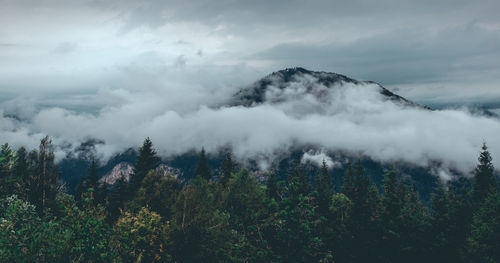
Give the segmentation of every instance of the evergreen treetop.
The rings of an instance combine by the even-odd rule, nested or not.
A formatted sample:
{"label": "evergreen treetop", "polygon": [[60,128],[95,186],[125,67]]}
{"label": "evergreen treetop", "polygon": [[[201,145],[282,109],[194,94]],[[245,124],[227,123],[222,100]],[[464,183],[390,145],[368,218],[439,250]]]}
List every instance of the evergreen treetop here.
{"label": "evergreen treetop", "polygon": [[474,177],[472,189],[472,201],[475,206],[478,207],[492,191],[496,191],[498,187],[496,180],[493,175],[494,167],[492,163],[492,158],[485,143],[483,143],[482,150],[478,158],[478,164],[474,172]]}
{"label": "evergreen treetop", "polygon": [[212,176],[209,168],[207,163],[206,154],[204,147],[202,147],[202,148],[197,166],[195,170],[194,177],[199,177],[203,178],[207,180],[210,180]]}

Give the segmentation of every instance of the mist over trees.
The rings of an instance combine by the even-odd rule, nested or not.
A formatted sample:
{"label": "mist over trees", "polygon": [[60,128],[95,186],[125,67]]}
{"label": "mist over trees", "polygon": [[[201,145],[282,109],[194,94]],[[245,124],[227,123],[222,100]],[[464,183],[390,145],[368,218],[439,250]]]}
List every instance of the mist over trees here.
{"label": "mist over trees", "polygon": [[163,174],[157,169],[161,161],[150,139],[144,139],[130,181],[120,178],[111,188],[100,182],[96,172],[99,160],[91,159],[87,177],[82,178],[74,195],[67,194],[56,165],[50,138],[46,137],[41,140],[39,148],[29,152],[25,148],[13,149],[6,143],[0,148],[0,262],[500,262],[500,195],[491,156],[486,145],[481,148],[473,179],[464,178],[441,184],[435,189],[429,204],[424,205],[412,185],[401,177],[396,168],[386,171],[382,184],[377,185],[370,180],[360,162],[349,162],[341,187],[333,184],[335,177],[324,160],[318,174],[308,174],[298,159],[289,167],[287,179],[277,181],[272,171],[264,184],[259,183],[251,172],[234,161],[229,151],[220,167],[210,167],[205,151],[202,147],[197,163],[192,163],[194,173],[191,180],[182,182],[172,174]]}

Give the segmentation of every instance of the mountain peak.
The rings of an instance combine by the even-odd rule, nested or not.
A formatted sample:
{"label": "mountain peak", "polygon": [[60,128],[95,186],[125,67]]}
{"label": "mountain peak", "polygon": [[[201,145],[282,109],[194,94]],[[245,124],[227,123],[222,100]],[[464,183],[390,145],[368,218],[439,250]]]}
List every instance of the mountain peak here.
{"label": "mountain peak", "polygon": [[268,102],[276,102],[267,97],[269,92],[277,90],[286,91],[287,89],[300,87],[304,94],[318,93],[321,94],[321,91],[318,92],[318,87],[329,89],[348,84],[357,85],[376,86],[379,90],[380,94],[386,99],[405,106],[412,106],[426,108],[395,94],[376,82],[370,81],[362,81],[350,78],[344,75],[330,72],[317,71],[313,71],[300,67],[288,68],[274,72],[259,80],[248,87],[242,89],[233,96],[233,100],[230,106],[243,106],[248,107]]}

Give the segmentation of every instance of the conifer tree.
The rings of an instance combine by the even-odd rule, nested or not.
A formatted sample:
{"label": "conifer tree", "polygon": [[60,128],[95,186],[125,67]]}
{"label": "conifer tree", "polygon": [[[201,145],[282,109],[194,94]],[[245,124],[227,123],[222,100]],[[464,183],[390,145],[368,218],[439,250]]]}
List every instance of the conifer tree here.
{"label": "conifer tree", "polygon": [[[105,184],[99,184],[99,178],[97,174],[97,163],[95,159],[96,158],[92,158],[90,164],[89,163],[88,175],[84,177],[78,185],[76,190],[75,197],[78,202],[80,202],[82,195],[88,193],[91,195],[91,198],[95,204],[99,203],[103,203],[106,195],[107,190]],[[92,189],[90,193],[88,189]]]}
{"label": "conifer tree", "polygon": [[24,147],[20,147],[22,148],[19,148],[16,154],[16,160],[14,168],[14,175],[17,179],[19,182],[20,187],[19,188],[17,193],[21,198],[25,200],[27,199],[29,183],[28,162],[27,158],[28,158],[26,149]]}
{"label": "conifer tree", "polygon": [[42,214],[49,208],[54,208],[57,191],[57,181],[60,175],[54,162],[54,155],[50,138],[47,136],[41,140],[38,152],[31,155],[38,158],[35,162],[35,168],[32,186],[33,191],[31,191],[30,200],[33,204],[35,204],[40,214]]}
{"label": "conifer tree", "polygon": [[344,176],[344,180],[341,192],[351,199],[354,195],[354,184],[355,176],[353,168],[351,163],[347,163],[347,168]]}
{"label": "conifer tree", "polygon": [[155,170],[160,163],[160,159],[157,155],[156,151],[154,150],[153,145],[149,137],[144,140],[143,146],[139,148],[139,155],[137,156],[137,160],[135,165],[133,174],[131,176],[131,180],[130,184],[133,192],[137,191],[141,185],[143,180],[150,170]]}
{"label": "conifer tree", "polygon": [[273,170],[269,175],[266,181],[266,194],[269,199],[275,199],[273,200],[278,201],[280,200],[280,196],[278,190],[277,181],[276,183],[275,174]]}
{"label": "conifer tree", "polygon": [[119,178],[113,186],[109,194],[109,198],[110,206],[109,211],[110,217],[108,218],[111,223],[117,220],[120,215],[120,210],[123,209],[125,202],[130,199],[130,187],[123,174],[120,174]]}
{"label": "conifer tree", "polygon": [[472,201],[475,207],[478,208],[482,205],[481,204],[492,191],[497,191],[498,186],[493,174],[494,168],[492,163],[492,159],[490,154],[485,143],[483,143],[482,150],[478,159],[479,162],[475,170],[473,185],[472,190]]}
{"label": "conifer tree", "polygon": [[212,176],[209,168],[207,163],[205,150],[203,146],[202,149],[200,153],[200,157],[194,174],[194,177],[199,177],[204,178],[204,179],[209,181],[210,180]]}
{"label": "conifer tree", "polygon": [[18,181],[13,175],[15,163],[16,156],[16,152],[10,148],[9,144],[6,143],[1,146],[0,153],[0,196],[9,194],[16,193],[19,188]]}
{"label": "conifer tree", "polygon": [[431,256],[437,261],[447,261],[460,262],[462,256],[470,226],[471,218],[470,202],[466,190],[463,185],[450,185],[448,190],[445,185],[440,183],[431,198],[431,231],[429,237],[431,245]]}
{"label": "conifer tree", "polygon": [[316,188],[318,192],[318,203],[319,209],[320,214],[325,215],[326,215],[329,210],[330,204],[332,199],[333,191],[333,187],[330,176],[328,172],[328,167],[325,160],[323,160],[321,171],[321,172],[318,179]]}
{"label": "conifer tree", "polygon": [[11,149],[8,143],[6,143],[1,146],[0,151],[0,178],[4,179],[11,175],[12,172],[14,167],[16,155],[15,151]]}
{"label": "conifer tree", "polygon": [[89,174],[87,180],[87,187],[90,188],[94,188],[95,190],[98,188],[99,184],[98,182],[99,178],[97,175],[97,163],[95,159],[93,157],[89,166]]}
{"label": "conifer tree", "polygon": [[500,262],[500,194],[496,191],[494,192],[490,192],[478,210],[474,214],[471,230],[471,233],[467,241],[467,249],[469,262]]}
{"label": "conifer tree", "polygon": [[222,185],[226,186],[230,179],[233,173],[235,173],[236,163],[233,161],[232,156],[232,155],[229,151],[226,155],[226,156],[222,163],[222,177],[219,181],[223,184]]}
{"label": "conifer tree", "polygon": [[306,174],[302,166],[299,162],[295,161],[292,166],[289,172],[288,179],[288,193],[291,199],[295,199],[301,196],[308,196],[311,190],[311,186],[310,185]]}

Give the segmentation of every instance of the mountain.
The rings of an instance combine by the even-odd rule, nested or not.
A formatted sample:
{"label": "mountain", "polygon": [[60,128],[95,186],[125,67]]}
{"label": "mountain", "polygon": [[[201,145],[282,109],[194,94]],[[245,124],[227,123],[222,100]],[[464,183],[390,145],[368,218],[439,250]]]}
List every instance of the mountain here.
{"label": "mountain", "polygon": [[290,68],[272,73],[258,81],[248,87],[242,89],[235,94],[229,104],[231,106],[241,106],[250,107],[267,102],[272,103],[280,102],[287,99],[285,96],[269,96],[272,89],[282,91],[295,87],[300,87],[301,91],[298,95],[311,94],[317,97],[325,96],[324,89],[334,89],[348,84],[357,85],[373,85],[378,86],[380,94],[386,99],[404,106],[418,107],[430,109],[429,108],[415,103],[392,92],[375,82],[371,81],[361,81],[350,78],[340,74],[335,73],[312,71],[299,67],[294,68]]}
{"label": "mountain", "polygon": [[[371,81],[359,81],[340,74],[333,73],[312,71],[299,67],[277,71],[265,77],[235,93],[225,107],[254,107],[264,104],[276,104],[285,103],[308,96],[313,96],[312,104],[325,102],[332,93],[328,91],[340,90],[355,87],[367,92],[379,92],[381,99],[390,101],[405,107],[413,107],[430,110],[430,108],[415,103],[392,92],[375,82]],[[245,166],[252,171],[259,181],[264,182],[270,172],[274,172],[277,178],[282,180],[286,179],[290,166],[296,162],[303,162],[306,171],[311,175],[310,181],[314,182],[314,175],[319,173],[319,163],[304,158],[305,154],[321,152],[327,156],[333,157],[336,163],[330,167],[335,187],[340,189],[345,171],[346,163],[361,161],[367,175],[378,185],[382,183],[384,171],[395,165],[405,180],[415,185],[415,189],[419,192],[424,201],[428,200],[431,193],[437,184],[438,179],[434,167],[419,167],[410,163],[399,162],[392,164],[377,162],[365,156],[348,154],[344,152],[328,151],[312,145],[296,145],[291,146],[280,154],[274,156],[274,160],[268,160],[268,167],[264,170],[257,160],[243,160]],[[79,177],[86,176],[89,157],[95,151],[94,146],[103,142],[92,140],[81,145],[76,153],[70,154],[62,163],[63,178],[68,181],[70,189],[74,189]],[[136,158],[137,152],[131,148],[124,152],[116,155],[98,169],[98,174],[102,177],[101,181],[112,185],[122,175],[127,177],[131,174]],[[172,174],[182,181],[188,181],[192,176],[198,160],[199,152],[191,151],[175,156],[171,156],[163,160],[159,172]],[[219,153],[211,153],[207,155],[208,164],[216,178],[220,174],[219,170],[227,149],[220,149]]]}

